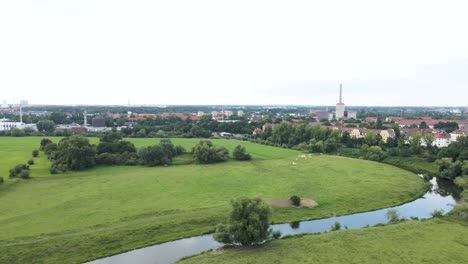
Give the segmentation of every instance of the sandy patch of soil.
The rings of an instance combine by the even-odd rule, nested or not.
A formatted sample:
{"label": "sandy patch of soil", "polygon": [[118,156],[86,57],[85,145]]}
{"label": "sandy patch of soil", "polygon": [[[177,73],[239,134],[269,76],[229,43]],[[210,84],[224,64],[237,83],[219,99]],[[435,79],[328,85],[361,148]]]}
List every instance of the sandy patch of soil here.
{"label": "sandy patch of soil", "polygon": [[[299,208],[292,204],[291,200],[287,199],[278,199],[274,200],[270,200],[269,203],[270,205],[278,207],[292,207]],[[317,205],[319,204],[315,201],[311,199],[303,198],[301,198],[301,202],[299,207],[312,208],[319,206]]]}

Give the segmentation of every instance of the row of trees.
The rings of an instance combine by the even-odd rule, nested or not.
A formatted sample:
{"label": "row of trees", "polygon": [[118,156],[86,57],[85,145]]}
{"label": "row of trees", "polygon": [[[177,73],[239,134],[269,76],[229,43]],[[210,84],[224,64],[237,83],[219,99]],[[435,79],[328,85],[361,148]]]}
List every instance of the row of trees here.
{"label": "row of trees", "polygon": [[[216,146],[210,141],[205,140],[201,140],[198,144],[193,147],[192,152],[193,157],[196,162],[205,164],[209,163],[213,163],[227,161],[229,158],[229,151],[223,146]],[[247,152],[245,147],[241,145],[237,145],[233,152],[233,156],[235,160],[243,161],[251,159],[251,155]]]}
{"label": "row of trees", "polygon": [[[81,170],[94,167],[96,165],[135,165],[158,166],[162,165],[166,166],[171,164],[174,157],[183,154],[186,150],[181,146],[176,146],[168,139],[161,139],[158,145],[142,147],[137,151],[133,143],[122,140],[122,135],[117,132],[108,132],[101,135],[99,145],[91,145],[87,138],[79,135],[64,138],[57,144],[46,138],[42,139],[40,145],[40,149],[53,161],[50,170],[53,173],[61,173],[67,170]],[[224,146],[214,146],[211,141],[202,140],[192,148],[192,153],[194,160],[198,163],[212,163],[225,161],[229,159],[229,152]],[[249,160],[251,157],[243,146],[239,145],[234,149],[233,155],[235,160]]]}
{"label": "row of trees", "polygon": [[165,165],[171,164],[172,158],[185,152],[184,148],[180,146],[175,147],[169,139],[162,139],[159,144],[154,146],[143,147],[137,152],[133,143],[122,140],[121,134],[116,132],[103,133],[100,139],[100,143],[96,146],[91,144],[87,138],[79,135],[64,138],[57,144],[48,139],[41,140],[40,149],[53,161],[50,171],[53,173],[60,173],[69,170],[81,170],[93,167],[97,164],[102,165],[137,165],[137,164],[150,166]]}

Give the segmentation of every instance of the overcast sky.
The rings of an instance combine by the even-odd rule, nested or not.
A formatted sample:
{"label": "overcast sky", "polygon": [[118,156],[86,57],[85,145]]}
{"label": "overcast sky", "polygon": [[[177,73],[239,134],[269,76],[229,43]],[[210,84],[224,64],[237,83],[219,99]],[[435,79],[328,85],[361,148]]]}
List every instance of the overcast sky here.
{"label": "overcast sky", "polygon": [[289,1],[198,1],[182,1],[16,0],[0,0],[0,99],[11,101],[25,99],[34,104],[127,104],[128,100],[133,104],[235,104],[332,105],[338,101],[339,84],[343,83],[345,105],[411,105],[468,106],[468,1],[397,1]]}

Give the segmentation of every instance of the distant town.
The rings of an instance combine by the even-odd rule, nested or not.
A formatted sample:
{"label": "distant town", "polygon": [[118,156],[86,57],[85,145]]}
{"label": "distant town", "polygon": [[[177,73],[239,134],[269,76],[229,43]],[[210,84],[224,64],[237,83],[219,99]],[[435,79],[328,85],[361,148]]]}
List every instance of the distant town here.
{"label": "distant town", "polygon": [[[262,133],[277,126],[283,121],[293,124],[304,124],[309,127],[319,126],[323,128],[349,134],[351,138],[361,139],[371,132],[376,135],[385,143],[391,138],[395,138],[395,128],[399,128],[399,132],[409,138],[413,135],[431,135],[434,139],[431,144],[439,148],[447,147],[459,137],[468,135],[468,109],[460,107],[351,107],[347,109],[343,101],[343,89],[340,84],[339,99],[335,107],[329,106],[181,106],[75,106],[31,105],[25,100],[11,104],[4,100],[0,109],[0,133],[16,135],[34,135],[53,131],[58,135],[97,133],[115,130],[124,132],[124,135],[132,137],[155,137],[176,136],[180,137],[217,136],[228,138],[258,137]],[[184,133],[162,126],[172,122],[180,122],[189,124]],[[210,125],[208,131],[203,131],[199,134],[187,133],[188,130],[196,130],[200,122],[211,122],[217,125]],[[156,122],[153,129],[141,126],[151,121]],[[46,131],[42,125],[45,120],[49,121]],[[421,138],[421,146],[427,143]]]}

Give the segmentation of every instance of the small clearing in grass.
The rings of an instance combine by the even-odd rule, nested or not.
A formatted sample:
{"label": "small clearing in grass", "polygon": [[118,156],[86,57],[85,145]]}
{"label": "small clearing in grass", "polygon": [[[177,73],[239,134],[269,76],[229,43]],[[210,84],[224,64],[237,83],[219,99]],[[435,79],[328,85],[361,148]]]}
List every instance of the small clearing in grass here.
{"label": "small clearing in grass", "polygon": [[288,207],[303,208],[301,207],[308,208],[314,208],[318,206],[319,204],[315,201],[311,199],[303,198],[301,198],[300,206],[298,207],[297,207],[293,205],[291,200],[289,199],[284,199],[270,200],[269,203],[270,205],[278,207]]}

